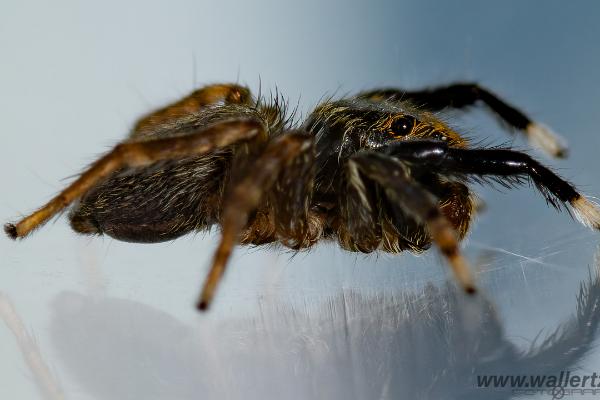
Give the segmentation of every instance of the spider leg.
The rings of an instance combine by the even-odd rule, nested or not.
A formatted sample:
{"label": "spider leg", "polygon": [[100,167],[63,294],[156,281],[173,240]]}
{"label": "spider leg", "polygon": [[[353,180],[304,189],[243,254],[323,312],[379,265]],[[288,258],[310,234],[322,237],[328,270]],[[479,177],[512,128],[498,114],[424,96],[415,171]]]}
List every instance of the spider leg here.
{"label": "spider leg", "polygon": [[547,126],[533,121],[519,109],[509,104],[487,89],[480,86],[475,83],[458,83],[447,86],[413,91],[405,91],[398,89],[382,89],[361,93],[359,97],[377,100],[384,99],[394,101],[408,100],[418,106],[422,106],[432,111],[439,111],[445,108],[452,108],[461,109],[473,105],[478,102],[483,103],[492,112],[511,127],[524,133],[530,142],[555,157],[562,158],[567,156],[567,148],[565,140],[550,130]]}
{"label": "spider leg", "polygon": [[315,175],[316,171],[314,143],[311,142],[310,148],[293,158],[290,162],[282,171],[270,192],[268,201],[273,210],[273,219],[277,236],[284,245],[293,249],[299,249],[309,247],[321,237],[323,226],[320,216],[310,209]]}
{"label": "spider leg", "polygon": [[189,114],[197,113],[201,108],[211,105],[218,104],[246,104],[250,102],[251,98],[249,89],[239,85],[233,84],[214,84],[206,86],[194,91],[187,96],[177,101],[162,108],[156,110],[140,118],[134,125],[131,135],[133,137],[140,137],[152,132],[157,127],[165,123]]}
{"label": "spider leg", "polygon": [[352,251],[357,251],[368,253],[376,250],[380,244],[382,237],[382,230],[377,209],[376,200],[367,186],[370,182],[365,180],[361,175],[357,163],[353,162],[347,162],[345,166],[344,174],[339,202],[340,213],[342,221],[338,230],[338,239],[341,246],[345,249]]}
{"label": "spider leg", "polygon": [[230,183],[221,217],[222,236],[212,262],[211,268],[205,281],[197,307],[201,310],[206,310],[210,305],[219,282],[224,273],[227,262],[241,232],[247,223],[249,214],[255,210],[264,194],[274,185],[280,173],[298,157],[302,156],[308,151],[312,151],[312,137],[296,132],[291,132],[278,137],[268,144],[245,176],[241,177],[239,181]]}
{"label": "spider leg", "polygon": [[459,247],[459,235],[441,211],[435,196],[410,177],[407,167],[401,162],[387,155],[370,152],[361,152],[350,158],[349,163],[354,164],[365,176],[379,184],[383,189],[393,207],[400,207],[404,212],[413,216],[418,222],[422,223],[427,227],[432,239],[440,249],[442,254],[448,261],[458,281],[467,293],[475,293],[475,284],[467,261],[461,253]]}
{"label": "spider leg", "polygon": [[38,210],[14,224],[9,223],[4,226],[5,232],[13,239],[24,237],[36,228],[41,226],[85,193],[99,182],[121,168],[132,167],[142,167],[161,160],[179,158],[204,154],[216,149],[258,136],[264,129],[261,123],[254,120],[240,120],[234,121],[221,122],[188,135],[144,141],[132,142],[125,142],[117,145],[108,153],[96,161],[69,186]]}
{"label": "spider leg", "polygon": [[453,148],[442,142],[434,141],[407,141],[394,143],[386,148],[385,152],[405,162],[413,163],[421,168],[427,168],[442,175],[480,178],[484,179],[488,177],[495,178],[506,184],[520,183],[522,178],[530,178],[543,194],[548,202],[557,208],[566,203],[571,206],[578,220],[583,224],[594,229],[600,229],[600,207],[578,192],[574,186],[528,155],[524,153],[508,149],[473,149]]}

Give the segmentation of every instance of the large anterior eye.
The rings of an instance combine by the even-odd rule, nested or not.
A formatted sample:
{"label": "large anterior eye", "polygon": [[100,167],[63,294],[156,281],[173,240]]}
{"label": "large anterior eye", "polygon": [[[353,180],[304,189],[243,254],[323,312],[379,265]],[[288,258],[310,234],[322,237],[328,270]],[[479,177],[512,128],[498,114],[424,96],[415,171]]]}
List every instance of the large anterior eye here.
{"label": "large anterior eye", "polygon": [[393,121],[390,128],[392,135],[397,136],[405,136],[411,133],[415,125],[415,118],[407,115],[400,117]]}

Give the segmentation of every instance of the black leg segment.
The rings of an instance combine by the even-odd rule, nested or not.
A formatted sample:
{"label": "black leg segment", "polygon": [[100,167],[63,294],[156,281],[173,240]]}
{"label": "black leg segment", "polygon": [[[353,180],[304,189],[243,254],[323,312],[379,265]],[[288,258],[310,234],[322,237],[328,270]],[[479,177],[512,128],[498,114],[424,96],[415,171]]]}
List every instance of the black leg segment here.
{"label": "black leg segment", "polygon": [[409,101],[417,106],[433,111],[438,111],[448,108],[462,109],[476,104],[480,102],[509,126],[525,133],[529,140],[555,157],[566,157],[567,150],[564,140],[555,134],[547,127],[533,121],[524,113],[487,89],[482,87],[475,83],[457,83],[446,86],[420,90],[408,91],[390,88],[379,89],[361,93],[359,97],[376,100]]}
{"label": "black leg segment", "polygon": [[591,227],[600,229],[600,212],[597,206],[581,195],[574,186],[528,155],[520,152],[508,149],[475,149],[453,148],[442,142],[432,141],[408,141],[392,144],[386,149],[386,153],[406,162],[413,164],[418,168],[429,168],[432,172],[450,176],[479,177],[485,179],[486,177],[497,178],[508,183],[518,183],[520,178],[528,178],[532,180],[545,196],[549,203],[558,208],[564,203],[569,203],[573,208],[581,222]]}
{"label": "black leg segment", "polygon": [[476,102],[480,101],[507,123],[516,129],[525,130],[532,121],[523,113],[514,107],[504,101],[488,90],[474,83],[459,83],[443,87],[412,91],[405,91],[394,89],[382,89],[364,93],[360,96],[370,98],[377,96],[390,100],[397,101],[407,100],[418,106],[422,106],[432,111],[439,111],[445,108],[455,108],[459,109],[474,105]]}

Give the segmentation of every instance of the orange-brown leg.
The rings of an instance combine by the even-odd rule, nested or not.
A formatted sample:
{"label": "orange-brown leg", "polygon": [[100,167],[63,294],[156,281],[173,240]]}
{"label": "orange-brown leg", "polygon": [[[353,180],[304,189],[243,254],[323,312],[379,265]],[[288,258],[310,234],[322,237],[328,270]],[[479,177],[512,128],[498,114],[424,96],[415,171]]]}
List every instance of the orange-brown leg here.
{"label": "orange-brown leg", "polygon": [[459,283],[467,293],[475,293],[475,285],[468,263],[460,251],[459,244],[459,235],[448,219],[444,215],[438,204],[437,198],[410,177],[405,166],[400,162],[387,156],[376,153],[365,153],[356,154],[351,158],[350,163],[355,163],[360,171],[367,177],[376,182],[383,188],[388,199],[393,207],[400,207],[402,211],[411,215],[419,222],[425,225],[433,241],[441,251],[442,255],[447,259]]}
{"label": "orange-brown leg", "polygon": [[226,196],[221,219],[222,237],[214,256],[211,268],[205,282],[197,307],[201,310],[206,310],[210,305],[219,282],[224,274],[227,262],[242,230],[247,224],[249,214],[256,209],[263,196],[275,183],[282,170],[290,165],[296,159],[312,151],[312,138],[302,133],[287,133],[273,140],[256,160],[248,174],[236,182],[232,182]]}
{"label": "orange-brown leg", "polygon": [[214,104],[248,104],[251,100],[251,95],[248,88],[235,84],[215,84],[206,86],[193,92],[187,96],[175,102],[157,110],[139,119],[134,126],[132,133],[132,137],[142,136],[147,132],[151,132],[157,127],[165,123],[189,114],[197,112],[203,107]]}
{"label": "orange-brown leg", "polygon": [[24,237],[36,228],[41,226],[51,218],[79,198],[100,181],[121,168],[146,166],[160,160],[182,158],[190,156],[204,154],[219,148],[256,137],[264,130],[262,124],[253,120],[233,121],[219,123],[189,135],[138,142],[125,142],[117,145],[107,154],[95,162],[70,185],[41,208],[14,224],[6,224],[4,228],[6,233],[13,239]]}

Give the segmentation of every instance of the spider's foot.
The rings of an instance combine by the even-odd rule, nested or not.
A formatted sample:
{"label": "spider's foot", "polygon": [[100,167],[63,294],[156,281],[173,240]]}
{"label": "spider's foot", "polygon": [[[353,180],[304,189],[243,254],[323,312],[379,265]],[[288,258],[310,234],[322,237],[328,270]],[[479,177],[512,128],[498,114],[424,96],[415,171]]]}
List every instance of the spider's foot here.
{"label": "spider's foot", "polygon": [[552,156],[558,158],[565,158],[568,154],[568,148],[565,139],[551,130],[548,126],[540,123],[531,122],[526,128],[525,131],[531,144],[541,149]]}
{"label": "spider's foot", "polygon": [[448,259],[451,267],[454,273],[456,279],[458,283],[462,288],[466,294],[472,295],[476,293],[477,291],[474,278],[470,268],[469,264],[462,254],[456,252],[455,254],[451,254]]}
{"label": "spider's foot", "polygon": [[572,201],[569,202],[573,208],[574,213],[577,219],[583,224],[593,229],[600,230],[600,205],[593,201],[583,196],[579,196],[579,197]]}
{"label": "spider's foot", "polygon": [[214,290],[215,286],[210,283],[210,279],[208,279],[202,292],[196,304],[196,309],[202,312],[207,312],[211,305],[214,295]]}
{"label": "spider's foot", "polygon": [[201,301],[197,303],[196,308],[200,311],[207,311],[209,307],[209,302],[205,301]]}
{"label": "spider's foot", "polygon": [[8,236],[12,239],[14,240],[18,238],[17,226],[16,225],[11,223],[8,223],[4,225],[4,230],[7,235]]}

